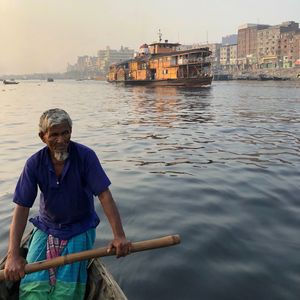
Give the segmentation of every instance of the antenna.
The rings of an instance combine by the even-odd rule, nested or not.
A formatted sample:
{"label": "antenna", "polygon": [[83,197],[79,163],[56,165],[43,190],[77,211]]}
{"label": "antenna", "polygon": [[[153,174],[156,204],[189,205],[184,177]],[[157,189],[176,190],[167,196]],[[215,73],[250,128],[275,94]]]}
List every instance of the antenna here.
{"label": "antenna", "polygon": [[160,28],[158,33],[159,41],[160,43],[162,40],[162,34]]}
{"label": "antenna", "polygon": [[206,31],[206,42],[208,45],[208,31]]}

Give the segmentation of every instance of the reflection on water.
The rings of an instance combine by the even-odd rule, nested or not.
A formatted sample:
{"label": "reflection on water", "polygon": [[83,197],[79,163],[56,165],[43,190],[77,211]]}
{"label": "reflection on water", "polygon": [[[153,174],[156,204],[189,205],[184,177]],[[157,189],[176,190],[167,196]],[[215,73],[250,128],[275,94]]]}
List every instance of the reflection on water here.
{"label": "reflection on water", "polygon": [[149,123],[153,122],[157,125],[174,127],[178,126],[178,123],[187,122],[199,122],[199,123],[211,121],[212,117],[209,111],[210,102],[209,101],[211,88],[194,89],[190,90],[176,87],[158,87],[152,88],[139,86],[137,87],[132,87],[128,90],[132,93],[132,109],[134,109],[134,114],[143,117],[133,121],[133,122],[144,123]]}
{"label": "reflection on water", "polygon": [[[299,217],[300,135],[300,107],[299,94],[300,82],[214,82],[212,87],[192,90],[170,87],[119,87],[102,82],[92,82],[56,81],[50,85],[43,82],[29,81],[12,88],[5,87],[0,94],[1,107],[0,196],[1,256],[6,252],[8,232],[13,206],[11,200],[17,179],[28,156],[43,146],[37,135],[37,122],[41,112],[50,107],[62,107],[69,112],[74,121],[73,139],[92,147],[99,156],[104,167],[113,183],[111,189],[120,209],[126,233],[131,240],[142,240],[172,233],[181,233],[182,244],[173,248],[151,251],[133,255],[124,259],[105,258],[105,262],[123,288],[129,299],[181,299],[196,300],[200,299],[219,300],[261,299],[272,300],[276,299],[295,300],[299,298],[300,259],[298,238],[300,227]],[[98,204],[96,209],[102,220],[96,244],[102,247],[111,237],[110,228]],[[32,214],[38,209],[33,206]]]}

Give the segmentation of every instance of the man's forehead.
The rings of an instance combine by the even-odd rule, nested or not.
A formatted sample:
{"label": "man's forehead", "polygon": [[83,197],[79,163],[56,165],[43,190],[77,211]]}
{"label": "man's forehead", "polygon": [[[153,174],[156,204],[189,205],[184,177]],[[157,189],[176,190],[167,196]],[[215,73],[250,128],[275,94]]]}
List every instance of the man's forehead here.
{"label": "man's forehead", "polygon": [[52,131],[50,132],[56,131],[67,130],[65,129],[69,130],[71,129],[67,121],[63,122],[59,124],[55,124],[48,128],[48,131]]}

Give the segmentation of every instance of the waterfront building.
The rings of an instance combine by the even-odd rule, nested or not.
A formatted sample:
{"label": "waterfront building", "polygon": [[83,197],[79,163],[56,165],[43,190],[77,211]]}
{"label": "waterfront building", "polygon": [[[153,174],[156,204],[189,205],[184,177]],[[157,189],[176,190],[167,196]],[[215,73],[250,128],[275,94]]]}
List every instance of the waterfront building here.
{"label": "waterfront building", "polygon": [[267,28],[258,30],[257,35],[257,56],[259,68],[272,68],[293,67],[295,59],[294,50],[294,36],[299,30],[299,24],[293,21],[284,22],[279,25],[271,26]]}
{"label": "waterfront building", "polygon": [[233,45],[237,44],[237,34],[233,34],[229,35],[222,37],[222,46],[227,45]]}
{"label": "waterfront building", "polygon": [[132,50],[127,47],[123,47],[119,50],[110,49],[107,45],[106,49],[98,51],[97,56],[88,56],[86,55],[77,57],[77,64],[73,65],[68,64],[67,69],[67,75],[70,77],[74,77],[80,79],[90,78],[99,79],[104,79],[106,75],[111,64],[132,58],[134,54],[134,50]]}
{"label": "waterfront building", "polygon": [[107,73],[110,65],[114,63],[118,63],[125,60],[133,58],[134,54],[134,50],[127,47],[125,47],[121,46],[120,50],[110,49],[109,45],[108,47],[107,45],[106,49],[98,51],[98,56],[100,60],[101,70],[105,73]]}
{"label": "waterfront building", "polygon": [[237,44],[233,44],[231,45],[224,45],[220,47],[220,65],[222,70],[227,71],[235,71],[237,66]]}
{"label": "waterfront building", "polygon": [[296,67],[300,67],[300,31],[298,31],[294,36],[294,53],[295,57],[294,66]]}
{"label": "waterfront building", "polygon": [[278,66],[281,67],[286,68],[290,68],[294,66],[296,60],[299,58],[294,40],[295,40],[295,35],[297,35],[297,31],[292,31],[288,32],[285,32],[281,33],[280,37],[279,46],[281,50],[281,54],[279,51],[279,62],[283,62]]}
{"label": "waterfront building", "polygon": [[221,43],[208,43],[204,44],[193,44],[192,48],[197,48],[204,47],[202,48],[208,47],[211,52],[212,52],[211,57],[212,71],[216,73],[217,72],[220,70],[220,55]]}
{"label": "waterfront building", "polygon": [[84,70],[86,70],[89,63],[89,56],[85,55],[86,56],[78,56],[77,60],[76,69],[80,72],[84,72]]}
{"label": "waterfront building", "polygon": [[241,70],[249,70],[257,68],[257,60],[256,56],[257,50],[257,31],[263,29],[267,28],[271,25],[251,24],[245,24],[238,27],[237,60],[238,68]]}

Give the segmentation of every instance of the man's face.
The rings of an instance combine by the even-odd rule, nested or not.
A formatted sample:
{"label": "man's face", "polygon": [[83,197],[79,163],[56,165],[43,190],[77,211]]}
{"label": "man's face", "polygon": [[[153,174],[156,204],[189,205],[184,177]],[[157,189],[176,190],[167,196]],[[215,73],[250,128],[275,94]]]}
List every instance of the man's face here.
{"label": "man's face", "polygon": [[71,129],[66,121],[64,123],[50,127],[46,133],[42,134],[40,134],[40,137],[44,143],[46,143],[52,155],[58,160],[65,160],[68,156],[68,146],[70,141],[71,135]]}

